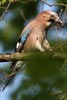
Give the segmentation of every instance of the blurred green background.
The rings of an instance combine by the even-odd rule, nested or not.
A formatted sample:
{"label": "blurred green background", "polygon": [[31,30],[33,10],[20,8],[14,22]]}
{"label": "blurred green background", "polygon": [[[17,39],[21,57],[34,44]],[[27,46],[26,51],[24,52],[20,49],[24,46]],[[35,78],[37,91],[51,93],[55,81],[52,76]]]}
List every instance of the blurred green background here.
{"label": "blurred green background", "polygon": [[[67,64],[66,66],[67,61],[66,59],[62,60],[63,59],[57,59],[49,57],[48,58],[45,54],[38,52],[37,51],[34,55],[29,57],[28,59],[29,60],[25,62],[26,64],[25,68],[20,72],[19,72],[13,80],[6,89],[2,92],[0,92],[0,100],[67,100]],[[9,12],[5,14],[4,18],[1,20],[0,21],[0,53],[5,53],[5,52],[9,53],[10,52],[14,52],[16,43],[22,31],[22,30],[27,23],[35,17],[38,13],[43,11],[46,10],[52,10],[58,12],[59,15],[59,11],[60,13],[62,8],[63,10],[61,14],[61,18],[62,20],[64,16],[63,16],[65,8],[61,6],[54,6],[50,7],[43,3],[39,0],[36,0],[36,3],[35,1],[31,1],[27,3],[22,3],[18,2],[12,3],[9,9]],[[57,44],[61,45],[59,40],[60,39],[62,42],[67,40],[66,27],[67,29],[66,17],[65,20],[65,24],[63,28],[59,30],[58,31],[58,37],[55,30],[50,29],[48,32],[48,38],[52,46],[54,46]],[[67,1],[65,0],[46,0],[46,2],[51,3],[62,3],[67,4]],[[62,52],[61,49],[56,50],[62,54],[67,52],[67,48],[66,46],[62,48]],[[0,67],[6,67],[6,70],[10,65],[10,63],[0,63]],[[4,10],[0,8],[0,16],[1,16]],[[3,5],[0,6],[5,7],[7,6],[8,2]],[[25,0],[23,1],[25,2]],[[67,18],[67,15],[66,16]],[[59,36],[59,39],[58,38]]]}

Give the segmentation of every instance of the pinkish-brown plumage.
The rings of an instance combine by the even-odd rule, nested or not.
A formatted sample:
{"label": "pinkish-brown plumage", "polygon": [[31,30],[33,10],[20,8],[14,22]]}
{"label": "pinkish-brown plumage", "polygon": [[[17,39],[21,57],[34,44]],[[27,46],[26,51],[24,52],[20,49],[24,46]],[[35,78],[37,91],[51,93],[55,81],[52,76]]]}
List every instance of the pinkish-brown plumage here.
{"label": "pinkish-brown plumage", "polygon": [[[43,11],[42,13],[38,14],[34,20],[33,20],[24,28],[20,37],[20,41],[17,43],[16,50],[16,51],[20,52],[18,51],[27,51],[31,49],[35,48],[41,51],[42,52],[46,50],[47,48],[47,50],[51,50],[50,46],[46,38],[47,34],[47,28],[48,30],[52,23],[55,23],[62,24],[62,21],[60,20],[58,15],[57,14],[57,13],[50,11]],[[22,39],[24,35],[22,34],[26,34],[26,39],[23,43],[23,41],[21,41],[21,37]],[[28,31],[30,28],[30,30],[27,34],[27,29]],[[28,37],[27,35],[28,33]],[[22,47],[23,45],[23,49]]]}

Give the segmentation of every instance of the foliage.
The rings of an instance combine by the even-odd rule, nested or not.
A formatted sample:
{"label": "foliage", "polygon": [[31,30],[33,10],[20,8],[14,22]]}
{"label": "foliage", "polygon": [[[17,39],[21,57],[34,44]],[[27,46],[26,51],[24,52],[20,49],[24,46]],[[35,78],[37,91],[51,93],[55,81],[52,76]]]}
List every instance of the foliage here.
{"label": "foliage", "polygon": [[43,53],[38,52],[33,55],[34,56],[29,56],[29,57],[25,64],[26,64],[25,68],[24,69],[22,68],[21,67],[22,71],[20,75],[23,73],[24,73],[25,78],[22,78],[21,83],[15,92],[12,93],[12,98],[13,96],[12,100],[17,100],[15,99],[19,98],[19,100],[42,100],[40,99],[45,100],[43,99],[50,100],[65,100],[62,98],[66,98],[65,95],[66,97],[67,89],[67,70],[66,66],[67,65],[63,66],[64,64],[64,60],[56,59],[49,57],[48,56],[43,54]]}
{"label": "foliage", "polygon": [[[24,21],[25,23],[28,19],[29,21],[31,17],[32,19],[32,13],[33,11],[33,16],[37,13],[36,6],[38,3],[39,2],[28,2],[28,4],[26,3],[24,4],[23,2],[22,4],[18,2],[19,3],[11,3],[11,5],[6,13],[3,17],[1,16],[2,17],[1,20],[2,25],[5,25],[1,28],[0,29],[0,34],[1,32],[0,36],[0,40],[1,42],[4,46],[3,45],[4,50],[15,49],[15,45],[17,41],[19,36],[21,33],[24,26]],[[7,5],[7,3],[3,5],[0,7],[0,13],[1,11],[0,15],[2,15],[4,11],[5,10],[1,8],[6,7],[10,4],[8,3]]]}

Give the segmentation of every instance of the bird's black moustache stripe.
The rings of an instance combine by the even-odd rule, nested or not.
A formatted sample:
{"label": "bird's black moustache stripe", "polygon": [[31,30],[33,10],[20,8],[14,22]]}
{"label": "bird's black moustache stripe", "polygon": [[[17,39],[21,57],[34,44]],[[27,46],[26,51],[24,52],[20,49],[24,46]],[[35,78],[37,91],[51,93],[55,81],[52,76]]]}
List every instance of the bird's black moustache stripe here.
{"label": "bird's black moustache stripe", "polygon": [[47,21],[54,23],[54,19],[50,19]]}

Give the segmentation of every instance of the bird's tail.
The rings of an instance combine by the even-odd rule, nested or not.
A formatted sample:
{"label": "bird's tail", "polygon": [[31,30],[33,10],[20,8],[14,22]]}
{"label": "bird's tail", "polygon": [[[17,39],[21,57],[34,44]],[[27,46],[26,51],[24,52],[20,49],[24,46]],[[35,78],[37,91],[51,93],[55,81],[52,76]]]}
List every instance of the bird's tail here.
{"label": "bird's tail", "polygon": [[13,74],[9,75],[8,79],[6,80],[7,82],[6,81],[3,87],[2,90],[3,92],[4,90],[8,85],[14,77],[16,74],[17,73],[11,73]]}
{"label": "bird's tail", "polygon": [[0,90],[3,91],[13,78],[16,74],[16,72],[11,72],[13,73],[9,74],[3,69],[0,69]]}
{"label": "bird's tail", "polygon": [[0,70],[0,87],[1,91],[5,91],[4,90],[13,79],[18,72],[20,72],[20,68],[23,67],[23,61],[18,61],[13,63],[12,63],[11,67],[12,69],[11,74],[7,74],[7,72],[3,70]]}

